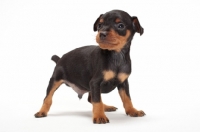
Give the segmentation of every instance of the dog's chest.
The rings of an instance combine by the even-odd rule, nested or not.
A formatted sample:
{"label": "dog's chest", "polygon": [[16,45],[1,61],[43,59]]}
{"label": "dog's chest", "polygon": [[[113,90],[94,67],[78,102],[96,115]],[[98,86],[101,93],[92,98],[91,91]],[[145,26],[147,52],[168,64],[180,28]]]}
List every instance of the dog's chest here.
{"label": "dog's chest", "polygon": [[[106,70],[103,70],[103,80],[105,81],[109,81],[114,79],[118,81],[120,83],[122,83],[127,79],[131,72],[131,65],[130,61],[128,61],[125,59],[121,59],[117,60],[116,57],[114,60],[113,58],[111,62],[110,60],[110,62],[104,69]],[[108,69],[110,70],[107,70]]]}
{"label": "dog's chest", "polygon": [[101,84],[101,92],[104,93],[108,93],[113,90],[120,84],[122,83],[128,78],[129,74],[121,72],[117,73],[111,70],[107,70],[109,71],[104,71],[103,74],[103,80],[104,80]]}
{"label": "dog's chest", "polygon": [[113,79],[117,80],[121,83],[122,83],[128,78],[129,74],[124,72],[122,72],[116,73],[115,71],[111,70],[107,70],[103,71],[103,77],[104,81],[107,81],[105,82],[112,80]]}

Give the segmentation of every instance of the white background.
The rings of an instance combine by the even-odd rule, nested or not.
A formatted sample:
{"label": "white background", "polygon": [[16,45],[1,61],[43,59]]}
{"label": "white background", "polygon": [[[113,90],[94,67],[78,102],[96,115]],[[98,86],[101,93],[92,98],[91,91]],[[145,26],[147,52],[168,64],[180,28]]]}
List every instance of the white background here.
{"label": "white background", "polygon": [[[75,0],[71,1],[63,0],[0,0],[0,77],[1,81],[0,96],[0,132],[46,132],[57,131],[61,132],[68,131],[118,131],[169,132],[199,132],[200,130],[200,60],[200,39],[199,35],[200,27],[200,4],[198,0],[155,0],[151,1],[139,0],[114,0],[110,1],[106,0],[93,0],[87,1]],[[94,125],[92,122],[92,107],[87,101],[87,94],[84,95],[82,100],[79,100],[76,93],[70,88],[63,85],[56,92],[53,99],[53,104],[49,113],[48,117],[37,119],[33,116],[40,108],[44,99],[49,79],[51,77],[55,64],[50,59],[53,54],[61,56],[65,53],[75,48],[87,45],[96,45],[95,38],[96,33],[93,30],[93,24],[99,15],[114,9],[120,9],[126,11],[133,16],[137,16],[144,29],[144,33],[141,37],[137,33],[132,41],[131,54],[133,71],[129,79],[130,85],[130,92],[134,106],[145,111],[146,116],[139,118],[133,118],[126,116],[118,93],[117,89],[110,93],[103,95],[103,101],[108,104],[118,107],[117,112],[106,113],[111,123],[104,125]]]}

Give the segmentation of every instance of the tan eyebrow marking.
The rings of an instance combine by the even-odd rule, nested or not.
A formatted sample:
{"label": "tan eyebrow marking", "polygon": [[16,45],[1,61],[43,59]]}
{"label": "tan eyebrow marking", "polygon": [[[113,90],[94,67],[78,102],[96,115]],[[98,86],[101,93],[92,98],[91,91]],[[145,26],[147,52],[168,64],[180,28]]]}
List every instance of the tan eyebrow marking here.
{"label": "tan eyebrow marking", "polygon": [[117,23],[121,22],[122,21],[118,18],[114,21]]}

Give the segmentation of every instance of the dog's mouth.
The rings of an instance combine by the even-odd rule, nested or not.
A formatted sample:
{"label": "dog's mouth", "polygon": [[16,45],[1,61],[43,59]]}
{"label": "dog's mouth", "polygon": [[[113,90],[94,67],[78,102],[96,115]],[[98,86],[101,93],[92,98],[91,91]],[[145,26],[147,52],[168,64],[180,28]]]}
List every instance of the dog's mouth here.
{"label": "dog's mouth", "polygon": [[116,49],[120,42],[115,39],[107,40],[96,39],[96,42],[100,45],[98,46],[102,49],[112,50],[116,50]]}
{"label": "dog's mouth", "polygon": [[119,42],[115,39],[107,40],[102,40],[98,39],[95,41],[99,44],[108,45],[118,45]]}

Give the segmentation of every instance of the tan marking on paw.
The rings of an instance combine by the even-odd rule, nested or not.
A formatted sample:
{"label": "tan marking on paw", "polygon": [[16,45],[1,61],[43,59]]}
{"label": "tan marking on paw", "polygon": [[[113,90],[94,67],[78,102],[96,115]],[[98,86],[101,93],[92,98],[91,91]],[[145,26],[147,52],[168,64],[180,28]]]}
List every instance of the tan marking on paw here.
{"label": "tan marking on paw", "polygon": [[92,103],[93,105],[93,123],[102,124],[109,123],[109,121],[104,112],[104,104],[101,102],[97,102],[99,103]]}
{"label": "tan marking on paw", "polygon": [[104,104],[104,111],[109,112],[116,111],[118,109],[116,108],[117,107],[111,106]]}
{"label": "tan marking on paw", "polygon": [[145,115],[146,114],[142,111],[139,111],[133,107],[130,97],[128,97],[125,91],[126,90],[119,90],[119,92],[121,99],[123,103],[123,105],[125,109],[126,114],[132,117],[141,117]]}

